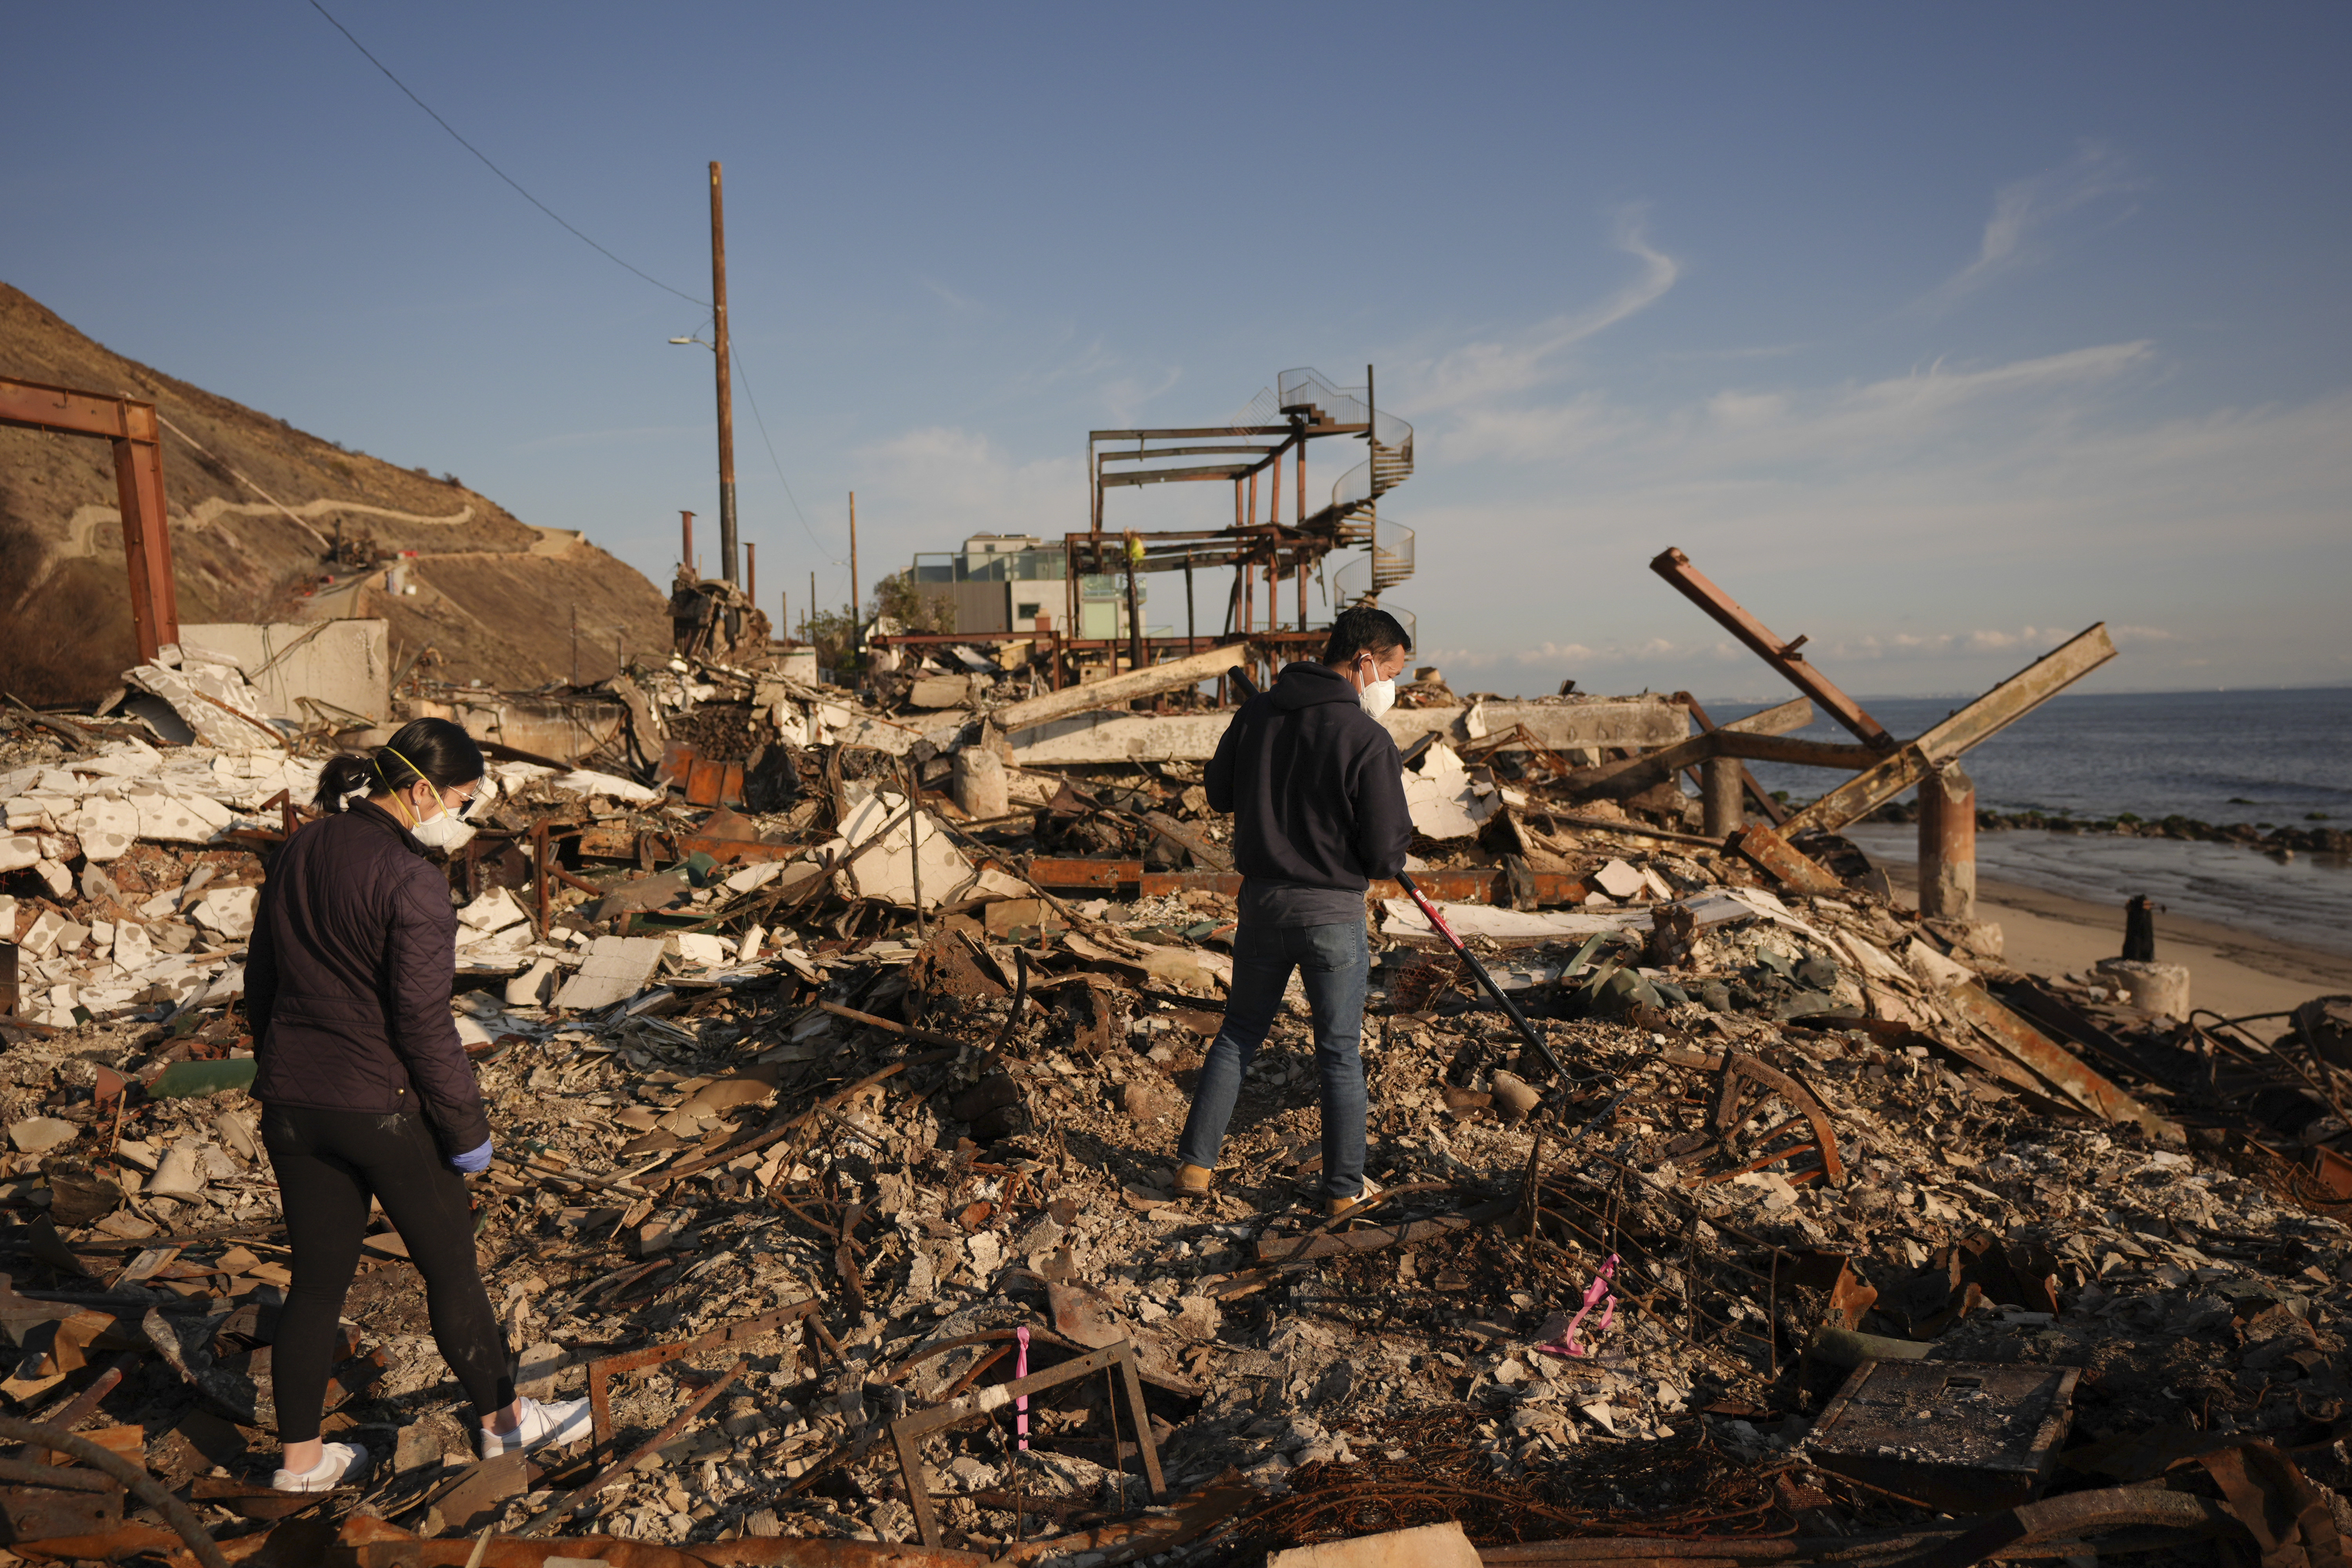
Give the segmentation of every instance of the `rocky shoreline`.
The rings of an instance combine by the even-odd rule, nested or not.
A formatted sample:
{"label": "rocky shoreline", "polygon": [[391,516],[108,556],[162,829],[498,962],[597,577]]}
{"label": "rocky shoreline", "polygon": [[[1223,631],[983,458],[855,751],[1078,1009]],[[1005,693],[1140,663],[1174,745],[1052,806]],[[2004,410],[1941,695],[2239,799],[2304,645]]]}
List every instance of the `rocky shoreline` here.
{"label": "rocky shoreline", "polygon": [[[2234,844],[2275,855],[2298,851],[2352,856],[2352,831],[2324,826],[2303,826],[2242,823],[2218,826],[2177,814],[2153,820],[2127,812],[2095,819],[2032,810],[2010,813],[1979,810],[1979,831],[2021,829]],[[1915,799],[1885,805],[1862,820],[1882,823],[1916,822],[1919,811]]]}

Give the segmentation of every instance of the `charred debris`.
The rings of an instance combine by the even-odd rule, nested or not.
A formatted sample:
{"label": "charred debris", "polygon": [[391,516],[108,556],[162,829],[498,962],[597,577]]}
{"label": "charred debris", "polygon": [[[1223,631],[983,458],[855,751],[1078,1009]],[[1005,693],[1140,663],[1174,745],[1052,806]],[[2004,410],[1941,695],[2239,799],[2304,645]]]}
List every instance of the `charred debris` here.
{"label": "charred debris", "polygon": [[[681,651],[595,687],[514,695],[402,678],[407,711],[457,714],[491,742],[496,803],[447,868],[461,922],[456,1018],[491,1104],[501,1155],[478,1186],[483,1260],[527,1389],[592,1397],[595,1440],[566,1453],[475,1463],[397,1234],[371,1236],[328,1419],[380,1455],[362,1489],[311,1499],[271,1493],[270,1339],[288,1256],[253,1102],[239,961],[273,848],[300,827],[333,728],[273,722],[238,665],[166,647],[105,713],[0,718],[1,1319],[13,1343],[0,1476],[5,1550],[31,1562],[490,1563],[1971,1563],[2137,1553],[2148,1563],[2342,1563],[2352,1005],[2321,997],[2287,1019],[2221,1020],[2133,968],[2027,975],[1974,913],[1961,753],[2112,653],[2096,626],[1921,737],[1900,742],[1671,551],[1657,567],[1806,693],[1786,708],[1718,729],[1687,699],[1459,699],[1426,669],[1393,711],[1418,834],[1411,873],[1527,1023],[1496,1005],[1401,888],[1373,889],[1372,1208],[1322,1223],[1308,1025],[1295,996],[1253,1072],[1213,1197],[1179,1203],[1164,1185],[1193,1073],[1218,1026],[1238,879],[1200,781],[1218,710],[1270,675],[1268,649],[1245,639],[1068,687],[1048,637],[880,639],[858,689],[822,682],[808,653],[772,646],[720,584],[674,600]],[[1905,905],[1837,829],[1920,785],[1927,912]],[[1744,775],[1759,756],[1830,768],[1843,782],[1789,812]],[[1856,733],[1853,746],[1789,740],[1819,705]]]}

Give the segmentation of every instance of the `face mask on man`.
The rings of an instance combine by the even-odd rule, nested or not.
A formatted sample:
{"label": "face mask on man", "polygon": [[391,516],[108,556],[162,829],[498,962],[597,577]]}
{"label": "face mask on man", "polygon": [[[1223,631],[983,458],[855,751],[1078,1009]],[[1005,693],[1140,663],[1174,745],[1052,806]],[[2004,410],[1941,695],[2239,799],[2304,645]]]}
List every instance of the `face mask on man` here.
{"label": "face mask on man", "polygon": [[[1359,701],[1362,710],[1374,719],[1379,719],[1394,705],[1396,698],[1395,683],[1392,678],[1373,680],[1359,689]],[[1376,660],[1370,668],[1375,672],[1378,667]]]}

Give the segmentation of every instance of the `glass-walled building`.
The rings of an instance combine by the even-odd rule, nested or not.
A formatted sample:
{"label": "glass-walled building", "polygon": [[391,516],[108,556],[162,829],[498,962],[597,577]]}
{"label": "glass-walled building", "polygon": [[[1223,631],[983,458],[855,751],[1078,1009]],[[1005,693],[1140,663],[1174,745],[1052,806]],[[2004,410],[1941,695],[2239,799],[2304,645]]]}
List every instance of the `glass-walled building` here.
{"label": "glass-walled building", "polygon": [[[1044,548],[1036,536],[982,534],[968,538],[960,551],[917,553],[912,563],[913,581],[923,592],[951,598],[954,608],[953,630],[960,635],[980,636],[1059,629],[1087,638],[1125,638],[1129,632],[1123,576],[1086,574],[1080,581],[1080,618],[1077,627],[1067,627],[1066,558],[1060,546]],[[1149,596],[1143,582],[1138,581],[1139,602]]]}

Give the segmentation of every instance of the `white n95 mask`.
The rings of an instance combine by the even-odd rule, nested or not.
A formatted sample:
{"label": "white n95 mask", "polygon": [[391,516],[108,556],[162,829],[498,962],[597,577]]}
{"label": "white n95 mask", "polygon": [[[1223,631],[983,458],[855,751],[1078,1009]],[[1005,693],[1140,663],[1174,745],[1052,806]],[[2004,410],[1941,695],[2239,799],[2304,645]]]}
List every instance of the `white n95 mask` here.
{"label": "white n95 mask", "polygon": [[1363,688],[1359,694],[1360,704],[1365,713],[1375,719],[1379,719],[1394,705],[1396,699],[1395,682],[1393,679],[1384,679]]}

